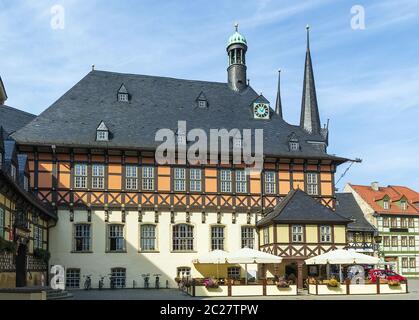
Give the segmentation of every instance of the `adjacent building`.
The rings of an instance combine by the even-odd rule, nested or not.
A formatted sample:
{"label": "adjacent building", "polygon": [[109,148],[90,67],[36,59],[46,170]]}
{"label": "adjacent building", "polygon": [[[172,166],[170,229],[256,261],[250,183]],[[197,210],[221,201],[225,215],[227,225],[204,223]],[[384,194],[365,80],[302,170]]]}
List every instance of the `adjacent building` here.
{"label": "adjacent building", "polygon": [[419,194],[415,191],[405,186],[393,186],[381,187],[375,182],[368,186],[349,184],[345,186],[345,192],[352,193],[367,220],[377,228],[378,233],[382,240],[379,249],[379,255],[387,262],[394,262],[398,272],[405,276],[412,277],[419,277],[419,271],[418,262],[419,252],[419,210],[417,203]]}
{"label": "adjacent building", "polygon": [[[148,275],[153,283],[158,276],[162,285],[176,286],[175,278],[181,276],[203,277],[215,275],[215,266],[199,267],[192,264],[195,258],[212,250],[234,251],[243,247],[259,248],[257,222],[286,198],[302,198],[327,215],[328,220],[290,221],[286,225],[302,224],[306,227],[307,244],[295,251],[278,245],[276,252],[284,251],[300,263],[302,257],[326,251],[345,244],[345,227],[348,221],[331,211],[335,206],[334,175],[338,166],[348,160],[327,153],[329,130],[320,124],[310,47],[307,46],[300,125],[289,124],[283,119],[279,83],[276,103],[272,104],[249,85],[246,65],[247,41],[237,29],[227,42],[228,67],[226,83],[198,81],[93,70],[32,122],[12,135],[19,145],[19,151],[28,157],[31,187],[38,199],[56,210],[59,220],[50,233],[51,263],[65,266],[68,289],[82,287],[83,276],[92,275],[93,287],[97,287],[100,276],[112,275],[117,287],[142,287]],[[211,129],[264,130],[264,163],[262,172],[247,175],[245,164],[208,164],[204,160],[194,164],[158,164],[154,155],[159,144],[155,137],[159,128],[169,128],[175,133],[176,146],[190,147],[196,139],[187,132],[195,128],[203,129],[209,138]],[[229,278],[244,276],[244,266],[239,265],[216,271]],[[229,139],[230,144],[241,150],[246,147],[244,140],[234,133]],[[180,128],[178,121],[186,121],[187,128]],[[109,277],[104,284],[109,287]]]}
{"label": "adjacent building", "polygon": [[361,208],[355,199],[354,195],[351,193],[336,193],[336,213],[352,221],[347,226],[347,248],[356,250],[358,252],[370,255],[378,255],[379,243],[378,230],[367,220]]}

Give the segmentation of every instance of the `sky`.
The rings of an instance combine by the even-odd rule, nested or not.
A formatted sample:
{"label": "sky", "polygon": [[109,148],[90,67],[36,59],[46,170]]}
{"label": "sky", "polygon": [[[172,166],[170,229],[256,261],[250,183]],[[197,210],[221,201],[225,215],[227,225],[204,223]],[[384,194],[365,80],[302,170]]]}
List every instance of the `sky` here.
{"label": "sky", "polygon": [[[305,25],[311,26],[311,47],[320,113],[322,124],[330,119],[330,140],[329,153],[352,159],[361,158],[362,164],[354,164],[337,185],[341,191],[346,183],[367,184],[377,180],[381,185],[405,185],[419,191],[419,0],[338,1],[332,0],[300,1],[292,0],[195,1],[73,0],[0,0],[0,73],[9,96],[8,105],[37,114],[41,113],[89,72],[93,63],[97,70],[166,76],[178,78],[224,82],[227,76],[226,41],[233,32],[235,22],[239,23],[240,31],[247,39],[249,47],[247,56],[248,74],[252,87],[258,92],[262,92],[274,106],[276,94],[278,68],[282,70],[281,87],[284,117],[288,123],[299,124],[306,42]],[[337,181],[350,164],[342,164],[336,175]]]}

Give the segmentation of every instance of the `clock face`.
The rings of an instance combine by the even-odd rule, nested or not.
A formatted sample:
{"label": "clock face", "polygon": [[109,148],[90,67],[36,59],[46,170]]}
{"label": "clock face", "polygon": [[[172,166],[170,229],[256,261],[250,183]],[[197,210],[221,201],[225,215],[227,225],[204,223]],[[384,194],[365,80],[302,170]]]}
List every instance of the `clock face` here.
{"label": "clock face", "polygon": [[260,119],[265,119],[269,117],[269,105],[262,103],[258,103],[254,105],[254,114],[255,118]]}

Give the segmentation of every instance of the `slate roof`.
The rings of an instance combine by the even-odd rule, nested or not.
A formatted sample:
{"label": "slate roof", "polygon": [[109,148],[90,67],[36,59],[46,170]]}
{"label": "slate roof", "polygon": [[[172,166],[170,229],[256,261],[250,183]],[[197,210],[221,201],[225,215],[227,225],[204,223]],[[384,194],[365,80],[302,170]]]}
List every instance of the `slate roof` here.
{"label": "slate roof", "polygon": [[293,190],[270,212],[257,223],[258,226],[263,226],[275,223],[322,223],[347,224],[350,220],[332,211],[332,210],[321,204],[312,197],[299,189]]}
{"label": "slate roof", "polygon": [[32,114],[4,105],[0,105],[0,126],[4,128],[5,131],[9,134],[11,134],[24,126],[33,120],[36,116]]}
{"label": "slate roof", "polygon": [[[259,95],[250,87],[240,92],[232,91],[226,83],[185,80],[151,76],[115,73],[95,70],[91,72],[33,121],[12,136],[19,144],[68,146],[123,149],[154,150],[161,142],[155,142],[155,132],[161,128],[168,128],[176,132],[178,120],[186,120],[188,129],[201,128],[208,132],[212,128],[264,129],[264,148],[266,156],[309,157],[319,159],[331,159],[342,162],[347,159],[327,155],[322,148],[306,141],[326,141],[322,134],[309,134],[298,126],[288,124],[272,111],[272,120],[254,120],[251,110],[251,104]],[[96,127],[103,120],[114,135],[109,142],[96,142]],[[301,151],[289,152],[288,137],[294,131],[300,141]],[[130,90],[130,102],[117,102],[117,93],[123,83]],[[202,92],[207,99],[209,108],[199,108],[195,100]]]}
{"label": "slate roof", "polygon": [[348,225],[348,231],[369,232],[375,232],[376,228],[368,222],[364,215],[362,210],[359,206],[354,197],[352,193],[336,193],[337,202],[336,209],[336,213],[343,217],[353,220]]}
{"label": "slate roof", "polygon": [[[391,185],[386,187],[379,187],[378,191],[373,190],[371,186],[355,185],[349,184],[350,187],[362,198],[366,201],[377,214],[387,214],[410,215],[419,215],[419,208],[413,204],[415,200],[419,197],[419,193],[407,187],[403,186],[395,186]],[[389,208],[387,211],[376,202],[386,197],[385,196],[389,197],[391,201],[389,201]],[[404,197],[407,199],[407,209],[403,210],[395,203]]]}

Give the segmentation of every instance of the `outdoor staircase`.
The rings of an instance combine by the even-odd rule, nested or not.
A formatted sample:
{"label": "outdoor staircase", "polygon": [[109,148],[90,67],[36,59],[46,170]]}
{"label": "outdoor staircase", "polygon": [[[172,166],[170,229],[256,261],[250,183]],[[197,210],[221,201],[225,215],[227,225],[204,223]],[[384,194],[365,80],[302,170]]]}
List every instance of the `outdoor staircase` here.
{"label": "outdoor staircase", "polygon": [[46,299],[49,300],[70,300],[74,299],[73,295],[70,293],[64,290],[54,289],[49,288],[45,290],[46,292]]}

